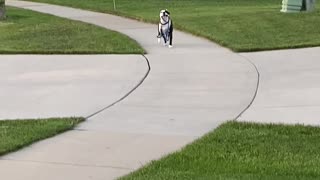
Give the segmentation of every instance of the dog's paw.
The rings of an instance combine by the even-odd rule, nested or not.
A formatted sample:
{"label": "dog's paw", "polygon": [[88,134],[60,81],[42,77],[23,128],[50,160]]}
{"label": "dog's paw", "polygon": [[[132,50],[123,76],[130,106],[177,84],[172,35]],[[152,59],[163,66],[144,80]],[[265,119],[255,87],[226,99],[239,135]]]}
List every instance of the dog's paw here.
{"label": "dog's paw", "polygon": [[158,44],[160,44],[161,40],[159,37],[157,40]]}
{"label": "dog's paw", "polygon": [[173,48],[173,46],[171,45],[167,46],[170,48]]}

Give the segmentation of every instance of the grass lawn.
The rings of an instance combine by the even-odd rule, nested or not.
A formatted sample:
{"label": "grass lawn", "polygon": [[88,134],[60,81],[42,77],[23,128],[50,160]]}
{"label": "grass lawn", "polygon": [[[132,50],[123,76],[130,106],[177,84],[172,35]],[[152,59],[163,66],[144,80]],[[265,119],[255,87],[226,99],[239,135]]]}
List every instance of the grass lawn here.
{"label": "grass lawn", "polygon": [[175,26],[179,28],[207,38],[214,41],[235,51],[251,51],[290,48],[316,46],[320,46],[320,11],[309,13],[288,14],[280,13],[281,5],[281,0],[133,0],[116,0],[117,7],[117,11],[113,11],[113,0],[33,0],[32,1],[52,3],[103,12],[109,12],[151,22],[158,22],[159,10],[167,8],[172,14]]}
{"label": "grass lawn", "polygon": [[51,137],[55,135],[71,129],[75,127],[76,125],[85,120],[82,118],[54,118],[50,119],[28,120],[12,120],[0,121],[0,156],[10,152],[15,151],[23,147],[31,144],[34,142],[47,138]]}
{"label": "grass lawn", "polygon": [[259,179],[270,180],[284,180],[303,179],[307,180],[314,179],[320,179],[320,128],[301,126],[271,125],[264,125],[248,123],[229,122],[222,125],[217,129],[184,148],[179,152],[174,153],[158,161],[154,161],[145,167],[125,177],[120,180],[138,179],[151,180],[158,180],[179,179],[184,180],[188,179],[229,180],[255,180]]}
{"label": "grass lawn", "polygon": [[7,19],[4,21],[0,21],[0,54],[51,54],[90,54],[94,53],[101,54],[119,54],[144,53],[144,50],[134,41],[124,35],[95,26],[79,22],[64,19],[31,11],[8,7],[7,10]]}

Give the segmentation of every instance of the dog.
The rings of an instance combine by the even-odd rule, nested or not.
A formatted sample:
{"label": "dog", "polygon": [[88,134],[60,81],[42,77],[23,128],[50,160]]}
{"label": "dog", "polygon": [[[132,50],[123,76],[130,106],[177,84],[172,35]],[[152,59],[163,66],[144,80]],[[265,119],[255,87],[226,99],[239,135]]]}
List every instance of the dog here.
{"label": "dog", "polygon": [[157,39],[158,37],[158,43],[162,42],[161,41],[161,37],[162,39],[163,37],[164,45],[168,45],[166,44],[169,43],[169,48],[174,47],[172,46],[173,34],[173,24],[170,16],[170,12],[167,10],[161,10],[160,13],[160,21],[158,25],[158,34]]}

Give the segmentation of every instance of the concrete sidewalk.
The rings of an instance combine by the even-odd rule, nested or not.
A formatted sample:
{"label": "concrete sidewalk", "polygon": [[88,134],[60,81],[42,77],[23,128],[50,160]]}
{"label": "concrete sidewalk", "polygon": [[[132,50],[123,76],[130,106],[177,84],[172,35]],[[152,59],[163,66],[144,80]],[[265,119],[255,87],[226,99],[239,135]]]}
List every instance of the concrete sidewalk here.
{"label": "concrete sidewalk", "polygon": [[252,61],[258,67],[260,74],[260,83],[257,96],[253,104],[249,110],[245,112],[238,120],[268,123],[299,124],[320,126],[320,82],[320,47],[316,48],[297,49],[287,50],[282,50],[265,52],[247,53],[243,53],[241,54]]}
{"label": "concrete sidewalk", "polygon": [[[251,102],[256,91],[258,77],[255,67],[241,56],[204,39],[192,36],[178,31],[174,32],[174,48],[170,49],[157,44],[155,36],[157,31],[157,26],[143,23],[115,16],[58,6],[19,1],[8,1],[7,5],[28,9],[94,24],[126,34],[140,43],[146,50],[151,69],[150,73],[141,86],[125,99],[116,105],[90,118],[74,130],[50,139],[37,143],[18,152],[2,157],[0,161],[0,178],[12,180],[23,179],[112,179],[128,173],[140,167],[150,161],[177,150],[216,127],[223,122],[236,118]],[[117,70],[124,78],[129,87],[145,73],[145,63],[139,65],[129,61],[126,68]],[[87,92],[94,98],[88,102],[82,102],[87,106],[81,106],[73,111],[65,111],[65,114],[81,115],[90,111],[94,112],[99,109],[95,101],[102,102],[96,95],[96,91],[92,89]],[[110,93],[106,90],[104,95],[99,93],[99,97],[107,98],[105,106],[109,104],[109,100],[118,98],[121,93]],[[38,116],[30,113],[29,109],[21,107],[19,111],[19,118]],[[57,99],[68,102],[68,94],[53,93],[51,97]],[[119,79],[110,77],[111,78],[107,86],[119,87],[123,85],[118,83]],[[12,117],[16,112],[14,105],[8,116]],[[93,83],[102,85],[104,81],[101,75],[101,80]],[[52,108],[44,103],[42,110]],[[38,78],[37,73],[33,73],[32,78]],[[128,68],[132,68],[131,63],[136,65],[127,73]],[[126,79],[134,74],[135,79]],[[114,71],[114,66],[106,72]],[[86,82],[81,87],[86,88]],[[24,89],[22,84],[19,89]],[[85,76],[83,81],[87,81]],[[105,61],[107,67],[108,61]],[[52,74],[56,75],[53,70]]]}
{"label": "concrete sidewalk", "polygon": [[141,55],[0,55],[0,82],[1,86],[0,93],[0,119],[32,118],[61,117],[79,116],[86,117],[95,112],[118,100],[137,85],[144,77],[148,71],[148,65],[145,58]]}

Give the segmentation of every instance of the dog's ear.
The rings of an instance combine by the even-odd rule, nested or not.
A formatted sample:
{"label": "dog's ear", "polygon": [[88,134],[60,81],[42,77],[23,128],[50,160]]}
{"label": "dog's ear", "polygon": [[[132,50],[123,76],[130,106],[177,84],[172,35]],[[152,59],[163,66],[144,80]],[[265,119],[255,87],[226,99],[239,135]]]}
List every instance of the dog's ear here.
{"label": "dog's ear", "polygon": [[165,15],[166,11],[165,10],[161,10],[160,13],[160,17]]}
{"label": "dog's ear", "polygon": [[170,15],[170,13],[166,8],[165,13],[168,13],[166,14]]}

